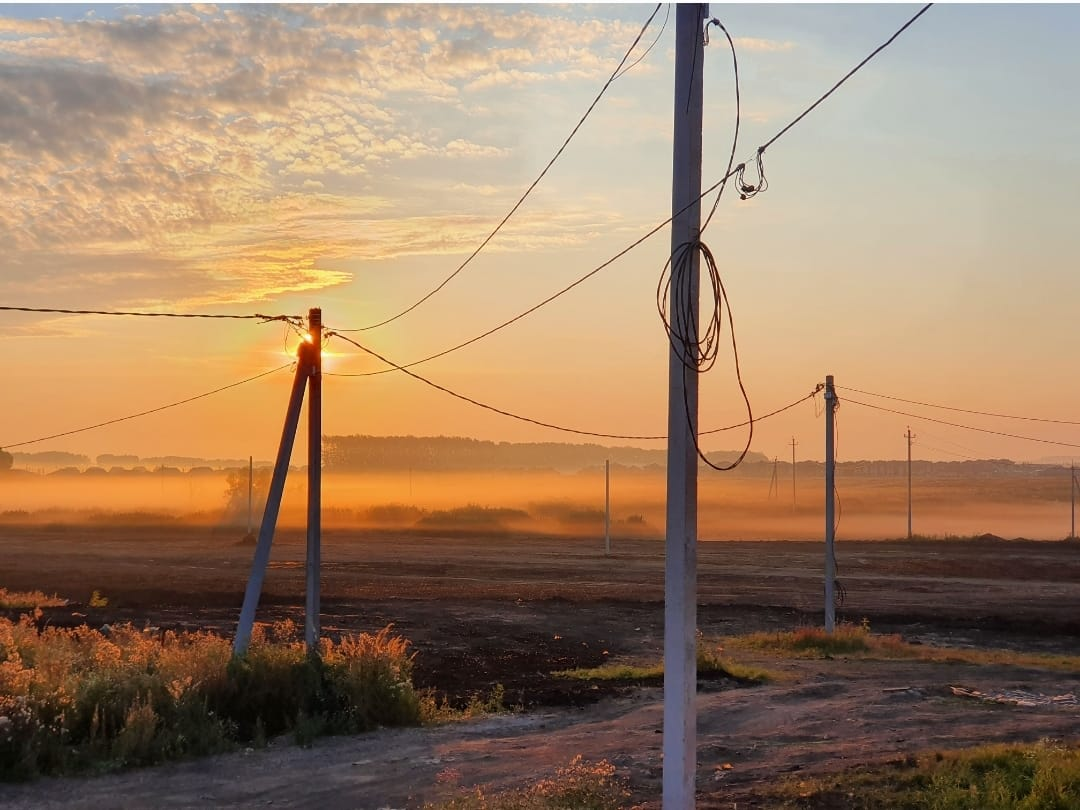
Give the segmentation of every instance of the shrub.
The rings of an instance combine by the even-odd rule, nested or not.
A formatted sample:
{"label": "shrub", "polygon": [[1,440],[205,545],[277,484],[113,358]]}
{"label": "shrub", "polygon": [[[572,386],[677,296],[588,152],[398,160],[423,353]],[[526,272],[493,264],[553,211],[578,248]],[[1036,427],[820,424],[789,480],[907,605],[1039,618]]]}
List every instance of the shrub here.
{"label": "shrub", "polygon": [[322,641],[319,656],[308,656],[292,622],[257,628],[247,655],[233,658],[230,641],[207,632],[150,634],[128,625],[114,625],[108,636],[84,626],[72,630],[50,627],[39,632],[31,616],[16,622],[0,618],[0,780],[26,779],[39,774],[108,769],[228,750],[240,743],[265,744],[266,737],[293,731],[301,744],[317,734],[366,731],[380,725],[415,724],[420,722],[420,699],[413,689],[408,642],[385,629],[377,634]]}

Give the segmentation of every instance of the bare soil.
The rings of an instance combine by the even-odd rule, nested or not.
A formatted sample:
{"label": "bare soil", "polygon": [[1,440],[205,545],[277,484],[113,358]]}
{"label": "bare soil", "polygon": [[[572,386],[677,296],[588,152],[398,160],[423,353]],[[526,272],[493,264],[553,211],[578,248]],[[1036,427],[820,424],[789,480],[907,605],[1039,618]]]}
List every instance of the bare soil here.
{"label": "bare soil", "polygon": [[[663,543],[617,539],[609,557],[596,539],[342,531],[323,536],[323,631],[375,631],[390,623],[415,646],[415,681],[459,705],[501,683],[516,712],[437,728],[384,730],[364,736],[321,740],[308,750],[281,739],[266,749],[88,779],[49,779],[26,785],[0,785],[3,807],[285,807],[351,808],[415,807],[459,785],[513,786],[548,775],[575,755],[610,759],[628,779],[636,803],[659,807],[663,705],[660,684],[604,685],[554,678],[553,671],[614,661],[656,662],[663,648]],[[782,779],[825,774],[856,765],[894,761],[919,751],[988,742],[1080,738],[1080,710],[1070,705],[1030,707],[985,704],[953,695],[950,685],[983,691],[1015,689],[1051,695],[1080,692],[1080,675],[1019,667],[847,660],[783,661],[736,652],[735,659],[786,671],[789,679],[759,688],[703,679],[698,698],[698,807],[737,809],[770,807],[769,791]],[[1080,654],[1080,543],[990,541],[845,542],[838,546],[839,572],[847,595],[840,617],[921,643]],[[57,527],[0,528],[0,588],[45,590],[75,600],[68,608],[47,610],[43,620],[56,624],[132,622],[165,628],[234,630],[254,549],[237,536],[201,528]],[[699,544],[699,628],[706,639],[821,624],[821,542],[730,541]],[[260,605],[259,619],[303,618],[304,542],[299,532],[284,532],[277,538]],[[94,589],[109,600],[103,609],[85,605]]]}

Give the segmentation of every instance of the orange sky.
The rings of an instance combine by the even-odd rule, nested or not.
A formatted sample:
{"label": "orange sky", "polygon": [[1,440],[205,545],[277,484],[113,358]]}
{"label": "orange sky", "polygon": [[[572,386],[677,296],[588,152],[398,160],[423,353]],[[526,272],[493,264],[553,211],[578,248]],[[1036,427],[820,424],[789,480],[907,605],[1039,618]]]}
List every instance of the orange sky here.
{"label": "orange sky", "polygon": [[[0,216],[0,305],[297,314],[319,305],[330,328],[363,326],[401,310],[445,278],[502,218],[569,133],[646,19],[652,7],[305,6],[300,10],[198,7],[48,7],[8,6],[0,19],[0,184],[6,200]],[[1080,289],[1076,273],[1080,114],[1062,101],[1063,83],[1080,65],[1068,34],[1080,26],[1078,7],[936,6],[888,50],[768,152],[769,191],[749,202],[726,196],[705,238],[717,256],[734,311],[743,376],[757,414],[786,405],[832,373],[839,385],[972,409],[1068,420],[1077,418],[1080,384],[1068,371],[1076,342],[1071,311]],[[474,336],[533,305],[634,241],[670,213],[672,22],[647,57],[614,84],[558,163],[490,247],[439,294],[400,321],[356,337],[397,362],[412,361]],[[415,369],[441,385],[538,419],[602,433],[664,433],[667,407],[667,347],[653,299],[670,238],[665,230],[563,298],[483,342]],[[234,382],[285,362],[298,341],[278,324],[0,314],[9,366],[0,442],[14,443],[147,409]],[[734,6],[721,9],[739,52],[743,100],[740,157],[767,139],[912,15],[908,6]],[[288,371],[199,402],[132,422],[23,448],[207,457],[274,456],[288,393]],[[476,409],[397,374],[326,378],[324,428],[326,433],[451,434],[506,440],[583,441]],[[916,458],[1070,456],[1072,448],[991,436],[848,405],[840,407],[840,459],[903,456],[907,424],[917,433]],[[733,114],[730,56],[716,37],[706,51],[705,177],[711,185],[727,161]],[[807,403],[756,426],[753,449],[788,459],[793,435],[798,458],[822,458],[824,422]],[[744,420],[725,333],[717,366],[702,382],[701,425],[706,429]],[[862,398],[951,421],[1080,445],[1080,428],[935,411]],[[379,366],[339,340],[328,344],[327,371],[360,372]],[[706,449],[739,448],[743,432],[705,439]],[[657,36],[663,10],[642,43]]]}

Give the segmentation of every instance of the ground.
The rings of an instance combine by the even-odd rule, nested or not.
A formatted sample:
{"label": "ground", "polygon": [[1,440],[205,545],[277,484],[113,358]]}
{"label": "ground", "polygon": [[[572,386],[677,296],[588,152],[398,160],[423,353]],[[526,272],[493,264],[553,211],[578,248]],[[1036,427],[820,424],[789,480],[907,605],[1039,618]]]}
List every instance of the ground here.
{"label": "ground", "polygon": [[[610,556],[596,539],[506,535],[339,532],[323,537],[323,631],[375,631],[390,623],[414,644],[417,685],[434,688],[459,705],[501,683],[516,712],[441,728],[384,730],[366,736],[320,740],[312,749],[299,749],[283,739],[267,749],[89,779],[50,779],[0,790],[0,806],[11,807],[411,807],[445,794],[451,784],[510,786],[550,773],[576,754],[611,760],[628,779],[636,802],[660,806],[662,690],[651,684],[604,689],[551,677],[551,671],[611,661],[659,661],[663,642],[663,543],[616,539]],[[1075,705],[1025,707],[987,704],[952,694],[951,685],[977,690],[1016,689],[1048,695],[1077,693],[1080,675],[1011,666],[844,660],[780,661],[740,651],[733,658],[787,671],[784,682],[754,688],[718,680],[702,681],[698,701],[698,807],[742,809],[768,807],[767,791],[782,778],[821,775],[859,763],[887,762],[927,749],[987,742],[1080,737],[1080,712]],[[1076,653],[1080,648],[1080,545],[1075,542],[985,541],[839,542],[839,573],[847,595],[839,617],[921,643]],[[2,529],[2,588],[56,592],[79,603],[43,617],[54,624],[132,621],[167,628],[234,629],[254,548],[229,533],[202,528],[47,527]],[[821,623],[821,542],[724,541],[699,546],[699,628],[707,641],[757,630],[786,630]],[[303,617],[304,543],[301,533],[285,531],[277,537],[258,618]],[[94,589],[109,600],[104,608],[86,606]]]}

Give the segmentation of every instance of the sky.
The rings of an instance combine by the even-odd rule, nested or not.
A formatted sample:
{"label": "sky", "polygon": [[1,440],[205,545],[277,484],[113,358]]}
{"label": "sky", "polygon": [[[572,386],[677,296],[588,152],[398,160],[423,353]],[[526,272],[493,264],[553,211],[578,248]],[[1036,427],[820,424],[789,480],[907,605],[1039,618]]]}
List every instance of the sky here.
{"label": "sky", "polygon": [[[504,217],[569,134],[652,12],[654,5],[492,5],[112,6],[0,5],[0,306],[297,315],[319,306],[330,329],[362,328],[403,310],[452,273]],[[742,378],[756,414],[802,398],[830,373],[840,388],[839,460],[904,457],[910,424],[915,458],[1070,458],[1076,449],[974,432],[866,408],[862,401],[964,424],[1080,446],[1079,426],[996,419],[881,400],[845,387],[955,407],[1059,420],[1080,420],[1080,376],[1076,376],[1080,181],[1080,108],[1072,101],[1080,71],[1080,5],[938,5],[765,153],[769,190],[747,201],[726,193],[703,239],[715,255],[733,311]],[[663,6],[631,59],[657,44],[609,89],[555,165],[492,242],[438,294],[393,324],[349,335],[400,364],[460,343],[518,314],[616,254],[670,216],[675,15]],[[668,345],[655,305],[656,285],[671,247],[665,228],[571,292],[486,340],[413,369],[438,384],[534,419],[597,432],[660,435],[666,430]],[[300,337],[280,323],[0,313],[7,375],[0,411],[0,443],[10,445],[185,399],[288,363]],[[724,5],[711,8],[735,39],[742,97],[737,161],[746,159],[916,12],[917,5]],[[281,433],[291,371],[275,374],[166,412],[16,450],[273,458]],[[478,409],[399,374],[325,377],[323,429],[327,434],[460,435],[506,441],[587,441]],[[703,179],[710,186],[723,175],[736,119],[731,53],[714,28],[704,63]],[[823,458],[821,397],[756,425],[751,448],[772,457]],[[704,430],[745,420],[725,323],[718,363],[701,381],[700,422]],[[338,337],[327,341],[326,372],[353,374],[385,368]],[[702,437],[708,450],[741,448],[745,431]],[[303,430],[293,458],[305,458]]]}

